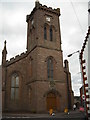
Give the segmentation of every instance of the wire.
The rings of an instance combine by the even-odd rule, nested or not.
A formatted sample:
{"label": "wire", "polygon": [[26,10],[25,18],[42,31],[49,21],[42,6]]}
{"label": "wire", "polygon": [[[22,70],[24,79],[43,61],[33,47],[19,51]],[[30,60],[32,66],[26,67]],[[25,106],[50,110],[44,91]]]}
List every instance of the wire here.
{"label": "wire", "polygon": [[79,25],[83,35],[84,32],[81,25],[78,17],[74,6],[71,0],[70,1],[70,2],[74,11],[75,14]]}

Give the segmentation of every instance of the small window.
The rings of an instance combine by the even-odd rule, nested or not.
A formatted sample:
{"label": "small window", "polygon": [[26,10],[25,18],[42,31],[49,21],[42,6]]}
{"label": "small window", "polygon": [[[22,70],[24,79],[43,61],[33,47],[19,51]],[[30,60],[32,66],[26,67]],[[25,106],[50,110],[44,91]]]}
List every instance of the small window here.
{"label": "small window", "polygon": [[44,28],[44,39],[47,40],[47,29],[45,25]]}
{"label": "small window", "polygon": [[47,62],[47,70],[48,78],[53,79],[53,61],[50,57]]}
{"label": "small window", "polygon": [[19,96],[19,76],[16,74],[14,74],[11,79],[11,100],[18,100]]}
{"label": "small window", "polygon": [[53,31],[51,26],[50,29],[50,41],[53,41]]}

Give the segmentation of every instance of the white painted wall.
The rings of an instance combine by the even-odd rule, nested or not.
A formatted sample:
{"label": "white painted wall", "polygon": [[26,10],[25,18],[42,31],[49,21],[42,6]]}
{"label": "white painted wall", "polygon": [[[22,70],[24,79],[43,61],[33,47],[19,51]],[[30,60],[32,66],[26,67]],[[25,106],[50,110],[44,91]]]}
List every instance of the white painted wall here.
{"label": "white painted wall", "polygon": [[[90,13],[88,12],[88,26],[90,26]],[[88,3],[88,11],[90,9],[90,0]]]}
{"label": "white painted wall", "polygon": [[90,57],[89,53],[90,49],[90,41],[89,43],[90,39],[90,35],[89,34],[88,43],[88,66],[87,64],[88,70],[88,77],[87,75],[88,79],[89,91],[89,96],[90,94],[90,64],[89,60],[90,62]]}
{"label": "white painted wall", "polygon": [[[88,78],[89,90],[89,96],[90,94],[90,53],[89,55],[90,49],[90,36],[89,34],[88,43]],[[90,13],[88,13],[88,28],[90,25]],[[90,9],[90,0],[88,3],[88,9]]]}
{"label": "white painted wall", "polygon": [[[84,65],[86,66],[85,72],[86,72],[87,81],[85,82],[88,82],[88,87],[89,85],[88,89],[88,93],[86,93],[90,95],[90,34],[88,38],[87,37],[88,40],[84,50],[83,56],[83,60],[84,58],[86,62]],[[90,25],[90,13],[88,12],[88,29]],[[90,0],[88,3],[88,11],[90,9]],[[88,104],[89,109],[88,112],[90,115],[90,104]],[[87,100],[90,101],[90,98]]]}
{"label": "white painted wall", "polygon": [[2,66],[0,66],[0,120],[2,117]]}
{"label": "white painted wall", "polygon": [[[88,85],[89,87],[88,92],[90,96],[90,36],[89,34],[88,43]],[[88,28],[90,25],[90,13],[88,12]],[[88,11],[90,9],[90,0],[88,3]],[[90,105],[89,103],[89,108],[88,112],[90,115]],[[90,97],[89,100],[90,102]]]}

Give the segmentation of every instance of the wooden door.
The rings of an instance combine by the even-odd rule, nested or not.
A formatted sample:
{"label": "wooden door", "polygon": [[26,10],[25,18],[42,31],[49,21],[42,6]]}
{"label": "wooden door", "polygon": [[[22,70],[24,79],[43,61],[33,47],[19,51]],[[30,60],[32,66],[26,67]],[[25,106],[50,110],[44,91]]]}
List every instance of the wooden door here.
{"label": "wooden door", "polygon": [[51,109],[56,110],[57,108],[56,97],[53,93],[49,93],[46,100],[47,104],[47,110]]}

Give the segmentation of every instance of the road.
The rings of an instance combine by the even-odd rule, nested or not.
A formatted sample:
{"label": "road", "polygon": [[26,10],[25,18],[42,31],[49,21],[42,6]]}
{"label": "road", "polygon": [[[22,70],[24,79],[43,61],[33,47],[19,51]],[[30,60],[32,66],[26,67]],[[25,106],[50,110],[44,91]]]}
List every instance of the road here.
{"label": "road", "polygon": [[69,114],[63,113],[57,113],[53,116],[51,116],[48,114],[4,114],[3,118],[1,119],[4,120],[87,120],[84,113],[82,113],[78,111],[70,111]]}

